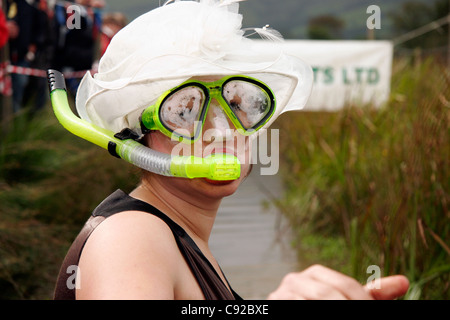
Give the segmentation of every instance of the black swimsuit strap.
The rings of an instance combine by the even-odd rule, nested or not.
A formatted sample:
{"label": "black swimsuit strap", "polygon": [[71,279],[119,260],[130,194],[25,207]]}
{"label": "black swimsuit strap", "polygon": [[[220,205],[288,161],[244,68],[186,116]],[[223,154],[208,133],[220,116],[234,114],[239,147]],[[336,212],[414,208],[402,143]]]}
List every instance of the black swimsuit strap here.
{"label": "black swimsuit strap", "polygon": [[107,218],[117,213],[127,211],[139,211],[151,214],[163,220],[169,227],[173,234],[180,251],[186,260],[202,290],[207,300],[216,299],[224,300],[241,299],[231,288],[232,294],[228,289],[208,259],[204,255],[190,236],[177,224],[162,212],[153,206],[143,201],[134,198],[128,195],[121,190],[117,190],[102,202],[94,211],[92,215],[95,217],[101,216]]}

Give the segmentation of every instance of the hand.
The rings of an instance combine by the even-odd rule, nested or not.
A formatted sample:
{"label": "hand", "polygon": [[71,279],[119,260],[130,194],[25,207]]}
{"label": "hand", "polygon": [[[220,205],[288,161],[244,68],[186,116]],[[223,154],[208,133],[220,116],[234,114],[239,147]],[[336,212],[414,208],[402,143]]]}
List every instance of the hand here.
{"label": "hand", "polygon": [[408,279],[404,276],[400,275],[396,275],[392,276],[386,277],[380,279],[379,289],[375,288],[369,288],[369,285],[364,286],[364,289],[369,292],[373,299],[378,300],[392,300],[402,296],[406,293],[409,287],[409,283]]}
{"label": "hand", "polygon": [[275,300],[359,300],[384,300],[394,299],[405,294],[409,286],[409,281],[403,276],[393,276],[379,279],[379,289],[373,288],[372,290],[369,285],[363,286],[354,279],[343,274],[325,267],[319,265],[315,265],[299,273],[291,273],[285,276],[277,290],[270,294],[268,299]]}

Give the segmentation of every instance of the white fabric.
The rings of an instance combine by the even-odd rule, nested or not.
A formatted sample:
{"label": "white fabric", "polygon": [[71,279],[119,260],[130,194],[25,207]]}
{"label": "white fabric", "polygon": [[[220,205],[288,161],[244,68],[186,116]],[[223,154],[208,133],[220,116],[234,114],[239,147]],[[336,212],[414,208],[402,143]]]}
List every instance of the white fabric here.
{"label": "white fabric", "polygon": [[93,76],[88,72],[81,81],[76,99],[77,111],[81,117],[101,127],[117,132],[126,127],[132,128],[136,126],[139,117],[144,109],[154,103],[161,94],[192,77],[206,75],[246,75],[259,79],[268,85],[274,93],[277,101],[277,108],[274,116],[266,127],[286,108],[291,110],[303,108],[310,94],[313,81],[313,73],[311,67],[301,60],[282,51],[279,41],[270,41],[271,50],[260,50],[255,41],[245,37],[241,28],[242,16],[237,13],[238,4],[233,1],[223,1],[230,4],[225,6],[216,0],[202,0],[198,1],[178,1],[158,8],[140,16],[119,32],[112,40],[106,52],[100,61],[98,72]]}

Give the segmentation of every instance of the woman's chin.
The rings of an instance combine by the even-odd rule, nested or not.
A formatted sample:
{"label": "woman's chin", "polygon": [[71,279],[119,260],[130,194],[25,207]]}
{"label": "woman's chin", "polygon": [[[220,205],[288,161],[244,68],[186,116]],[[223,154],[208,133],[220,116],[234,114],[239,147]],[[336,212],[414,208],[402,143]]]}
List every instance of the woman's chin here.
{"label": "woman's chin", "polygon": [[241,179],[233,180],[214,180],[203,178],[198,180],[200,180],[202,186],[200,187],[203,192],[210,197],[219,197],[221,198],[229,196],[235,193],[239,186]]}

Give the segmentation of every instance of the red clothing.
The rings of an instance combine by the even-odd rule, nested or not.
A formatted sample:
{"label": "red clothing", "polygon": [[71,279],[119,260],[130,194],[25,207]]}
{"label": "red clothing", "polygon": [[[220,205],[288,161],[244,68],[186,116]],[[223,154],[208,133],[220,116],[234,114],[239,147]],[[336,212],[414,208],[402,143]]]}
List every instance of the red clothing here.
{"label": "red clothing", "polygon": [[110,43],[112,38],[104,33],[101,33],[100,42],[100,52],[102,57],[106,51],[106,50]]}
{"label": "red clothing", "polygon": [[9,36],[6,19],[2,9],[0,7],[0,48],[4,46],[8,40]]}

